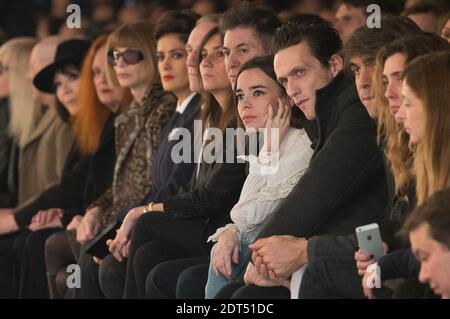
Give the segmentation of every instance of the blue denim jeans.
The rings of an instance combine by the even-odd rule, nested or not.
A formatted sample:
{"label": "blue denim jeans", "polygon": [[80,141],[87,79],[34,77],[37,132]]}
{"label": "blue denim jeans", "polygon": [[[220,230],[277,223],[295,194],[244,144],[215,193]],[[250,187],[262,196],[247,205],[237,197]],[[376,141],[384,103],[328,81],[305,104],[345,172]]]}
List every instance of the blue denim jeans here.
{"label": "blue denim jeans", "polygon": [[230,278],[228,278],[221,274],[217,275],[215,273],[212,266],[213,255],[216,245],[214,245],[211,251],[211,259],[208,272],[208,280],[205,289],[205,299],[213,299],[220,289],[229,284],[235,282],[242,281],[244,276],[247,265],[250,259],[250,250],[247,246],[254,241],[254,236],[247,233],[241,233],[240,249],[237,264],[232,263],[232,274]]}

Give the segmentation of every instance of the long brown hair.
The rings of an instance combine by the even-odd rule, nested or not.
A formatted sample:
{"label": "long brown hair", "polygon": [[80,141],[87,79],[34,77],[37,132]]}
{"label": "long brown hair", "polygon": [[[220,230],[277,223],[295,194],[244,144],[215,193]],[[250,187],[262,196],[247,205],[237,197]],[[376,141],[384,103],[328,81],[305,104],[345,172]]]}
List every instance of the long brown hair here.
{"label": "long brown hair", "polygon": [[425,120],[425,129],[424,134],[417,146],[415,157],[414,166],[417,181],[416,188],[418,200],[418,204],[423,203],[431,194],[450,186],[450,67],[450,51],[429,54],[420,57],[411,62],[404,71],[404,80],[406,83],[422,102],[426,113]]}
{"label": "long brown hair", "polygon": [[[94,83],[94,73],[92,69],[92,65],[96,54],[106,44],[108,36],[104,35],[97,38],[91,46],[84,60],[81,71],[80,80],[80,86],[78,100],[79,110],[73,121],[74,134],[76,138],[80,152],[83,154],[91,154],[95,153],[99,146],[100,138],[103,127],[107,118],[111,112],[105,105],[100,102],[97,95]],[[128,88],[121,103],[121,107],[130,103],[131,97]]]}
{"label": "long brown hair", "polygon": [[378,142],[381,143],[383,139],[385,143],[385,152],[394,176],[396,195],[402,195],[414,180],[413,165],[413,155],[409,143],[409,136],[404,129],[403,125],[396,122],[388,106],[388,101],[384,95],[386,88],[383,82],[383,71],[384,65],[387,59],[397,53],[404,54],[406,58],[405,65],[417,57],[425,54],[450,48],[449,44],[438,36],[430,34],[423,34],[403,37],[382,47],[378,53],[376,59],[374,89],[374,102],[377,107],[378,121]]}
{"label": "long brown hair", "polygon": [[[219,128],[222,132],[230,125],[235,125],[236,121],[236,111],[234,105],[233,93],[230,86],[229,95],[225,106],[222,108],[212,94],[206,92],[202,94],[203,98],[205,102],[201,112],[201,119],[203,123],[208,123],[209,126]],[[216,35],[221,35],[217,26],[207,33],[201,43],[199,48],[199,52],[198,61],[201,62],[201,52],[203,48],[206,44],[212,37]],[[200,62],[198,65],[198,71],[200,75]]]}

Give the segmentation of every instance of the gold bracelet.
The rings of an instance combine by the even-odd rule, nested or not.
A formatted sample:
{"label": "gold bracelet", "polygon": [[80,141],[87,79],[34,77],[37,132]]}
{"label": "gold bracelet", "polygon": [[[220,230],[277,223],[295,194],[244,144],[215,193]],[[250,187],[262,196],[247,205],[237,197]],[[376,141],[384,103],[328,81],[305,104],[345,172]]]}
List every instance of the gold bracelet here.
{"label": "gold bracelet", "polygon": [[153,207],[154,203],[152,202],[151,202],[144,207],[144,211],[142,212],[147,213],[148,213],[153,211]]}

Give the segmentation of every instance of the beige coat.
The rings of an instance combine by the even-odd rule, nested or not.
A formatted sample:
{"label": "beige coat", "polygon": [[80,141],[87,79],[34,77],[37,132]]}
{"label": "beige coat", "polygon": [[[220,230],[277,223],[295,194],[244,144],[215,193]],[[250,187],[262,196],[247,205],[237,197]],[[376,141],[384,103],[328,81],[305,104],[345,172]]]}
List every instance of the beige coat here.
{"label": "beige coat", "polygon": [[18,175],[19,184],[18,187],[18,206],[29,200],[39,194],[53,184],[59,182],[67,156],[74,144],[74,138],[70,124],[63,121],[57,114],[56,109],[50,108],[45,112],[27,141],[19,152]]}

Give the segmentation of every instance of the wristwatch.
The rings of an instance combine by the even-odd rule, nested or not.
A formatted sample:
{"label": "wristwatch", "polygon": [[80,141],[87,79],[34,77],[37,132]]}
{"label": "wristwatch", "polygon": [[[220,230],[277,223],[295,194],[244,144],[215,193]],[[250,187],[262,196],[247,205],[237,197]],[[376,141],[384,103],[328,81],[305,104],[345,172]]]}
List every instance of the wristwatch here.
{"label": "wristwatch", "polygon": [[144,206],[144,210],[143,213],[148,213],[153,211],[153,208],[154,202],[150,202],[150,203]]}

